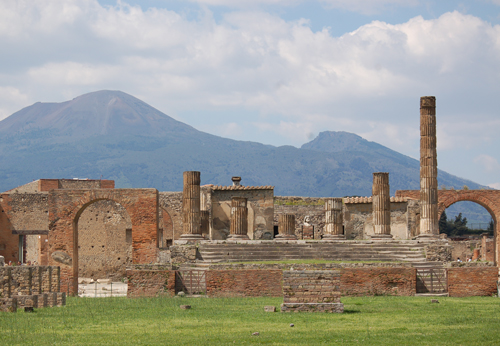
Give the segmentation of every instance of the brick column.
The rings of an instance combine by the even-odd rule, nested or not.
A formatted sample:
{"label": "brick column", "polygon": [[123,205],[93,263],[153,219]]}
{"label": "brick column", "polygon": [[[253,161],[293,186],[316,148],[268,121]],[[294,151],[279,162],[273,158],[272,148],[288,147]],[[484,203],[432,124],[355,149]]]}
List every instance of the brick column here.
{"label": "brick column", "polygon": [[183,173],[183,233],[180,238],[182,240],[202,240],[201,230],[200,225],[201,225],[200,210],[200,172],[194,171],[187,171]]}
{"label": "brick column", "polygon": [[280,214],[278,217],[278,229],[279,233],[276,237],[277,240],[296,240],[297,238],[295,234],[295,215],[291,214]]}
{"label": "brick column", "polygon": [[420,224],[420,231],[419,238],[435,238],[439,233],[438,204],[437,167],[436,134],[436,99],[432,96],[426,96],[420,98],[420,131],[421,135],[420,142],[420,203],[421,207]]}
{"label": "brick column", "polygon": [[233,197],[232,200],[231,215],[230,230],[230,234],[227,238],[233,240],[237,240],[241,239],[244,240],[248,240],[249,238],[247,234],[248,228],[248,218],[247,199],[239,197]]}
{"label": "brick column", "polygon": [[373,174],[372,197],[372,208],[374,231],[373,239],[391,239],[392,237],[391,233],[390,204],[390,196],[389,173],[378,172]]}
{"label": "brick column", "polygon": [[343,212],[342,214],[343,203],[342,198],[330,198],[325,200],[325,230],[322,238],[325,240],[344,240],[345,238],[343,227]]}

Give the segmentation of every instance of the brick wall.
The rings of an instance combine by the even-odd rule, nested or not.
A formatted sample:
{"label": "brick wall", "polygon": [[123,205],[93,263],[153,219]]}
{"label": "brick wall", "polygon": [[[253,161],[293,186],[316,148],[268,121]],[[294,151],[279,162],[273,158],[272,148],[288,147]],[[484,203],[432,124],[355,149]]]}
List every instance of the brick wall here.
{"label": "brick wall", "polygon": [[340,288],[342,296],[358,296],[381,295],[414,296],[416,290],[416,268],[345,268],[341,270]]}
{"label": "brick wall", "polygon": [[175,270],[127,270],[126,273],[128,281],[128,286],[127,297],[152,297],[161,295],[174,296],[175,294]]}
{"label": "brick wall", "polygon": [[206,272],[207,288],[207,295],[214,297],[238,297],[253,296],[251,297],[265,296],[278,297],[282,295],[282,270],[210,270]]}
{"label": "brick wall", "polygon": [[283,271],[283,291],[284,303],[340,303],[340,277],[341,275],[339,270],[327,270],[323,271],[313,270],[305,271]]}
{"label": "brick wall", "polygon": [[498,267],[484,267],[474,268],[468,267],[470,268],[448,268],[448,292],[450,297],[481,296],[497,295]]}

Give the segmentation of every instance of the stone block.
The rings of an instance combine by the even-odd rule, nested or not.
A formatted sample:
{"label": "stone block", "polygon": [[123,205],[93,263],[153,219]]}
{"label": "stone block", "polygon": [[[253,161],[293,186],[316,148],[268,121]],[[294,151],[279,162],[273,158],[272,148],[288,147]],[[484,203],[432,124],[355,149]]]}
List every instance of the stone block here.
{"label": "stone block", "polygon": [[281,306],[281,312],[319,312],[340,313],[344,313],[344,305],[341,303],[283,303]]}
{"label": "stone block", "polygon": [[17,312],[17,298],[0,298],[0,311],[7,312]]}
{"label": "stone block", "polygon": [[276,307],[274,306],[264,306],[264,311],[267,312],[276,312]]}

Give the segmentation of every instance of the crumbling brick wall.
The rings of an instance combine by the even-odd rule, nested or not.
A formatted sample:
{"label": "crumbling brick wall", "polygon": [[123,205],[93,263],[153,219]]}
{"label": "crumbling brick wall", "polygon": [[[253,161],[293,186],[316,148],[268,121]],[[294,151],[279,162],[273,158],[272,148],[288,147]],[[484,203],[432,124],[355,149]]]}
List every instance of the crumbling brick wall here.
{"label": "crumbling brick wall", "polygon": [[131,298],[138,297],[151,297],[164,295],[169,296],[175,296],[175,271],[166,269],[128,269],[126,273],[128,282],[127,297]]}
{"label": "crumbling brick wall", "polygon": [[497,294],[498,268],[496,267],[468,267],[466,268],[448,268],[448,292],[450,297],[482,296],[489,296]]}
{"label": "crumbling brick wall", "polygon": [[380,295],[413,296],[416,291],[416,268],[343,268],[341,271],[341,282],[340,284],[342,296],[359,296]]}
{"label": "crumbling brick wall", "polygon": [[214,297],[254,297],[265,296],[278,297],[282,295],[282,270],[211,270],[206,272],[207,290],[207,295]]}

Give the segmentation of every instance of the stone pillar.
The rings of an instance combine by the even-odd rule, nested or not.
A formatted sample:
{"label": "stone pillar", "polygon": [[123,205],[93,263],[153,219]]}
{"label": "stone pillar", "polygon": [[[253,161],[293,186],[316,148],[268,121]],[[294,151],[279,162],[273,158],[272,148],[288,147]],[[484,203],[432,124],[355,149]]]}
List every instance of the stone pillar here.
{"label": "stone pillar", "polygon": [[390,197],[389,173],[376,172],[378,173],[373,173],[372,198],[372,209],[374,232],[372,239],[388,239],[392,238],[391,232]]}
{"label": "stone pillar", "polygon": [[323,240],[344,240],[345,238],[343,227],[343,211],[342,213],[343,203],[342,198],[330,198],[325,200],[325,230],[323,236]]}
{"label": "stone pillar", "polygon": [[278,230],[279,234],[276,237],[277,240],[296,240],[297,238],[295,234],[295,215],[291,214],[279,214],[278,219]]}
{"label": "stone pillar", "polygon": [[432,96],[426,96],[420,98],[420,131],[421,135],[420,142],[420,204],[421,206],[419,238],[434,238],[438,236],[439,232],[438,205],[437,165],[436,136],[436,99]]}
{"label": "stone pillar", "polygon": [[200,203],[200,172],[194,171],[187,171],[183,173],[183,233],[180,238],[180,240],[204,240],[201,234]]}
{"label": "stone pillar", "polygon": [[248,240],[249,238],[247,234],[248,228],[248,218],[247,199],[240,197],[233,197],[232,200],[231,214],[230,227],[230,234],[227,239],[232,240]]}

